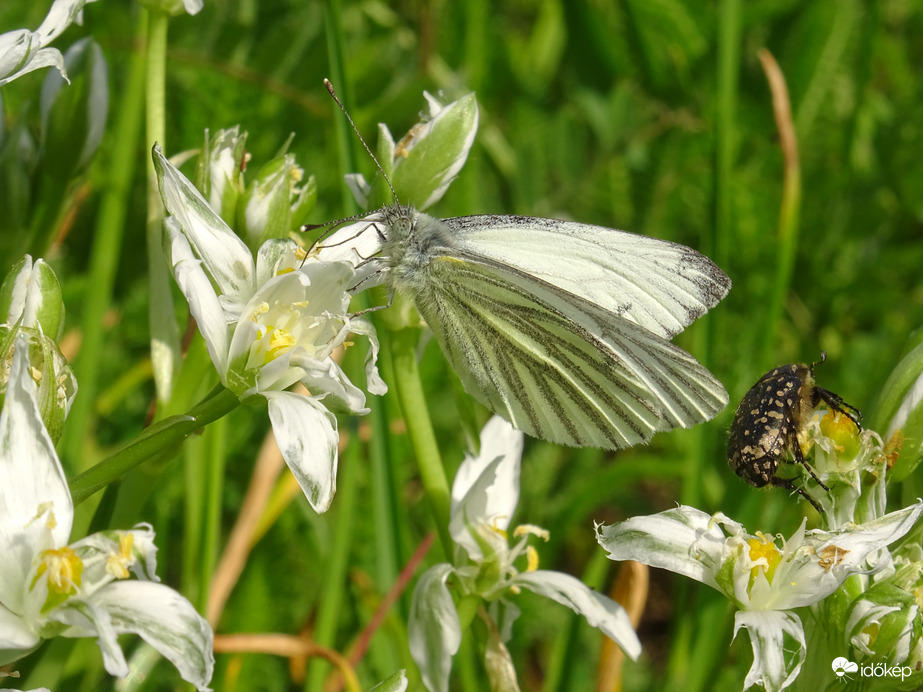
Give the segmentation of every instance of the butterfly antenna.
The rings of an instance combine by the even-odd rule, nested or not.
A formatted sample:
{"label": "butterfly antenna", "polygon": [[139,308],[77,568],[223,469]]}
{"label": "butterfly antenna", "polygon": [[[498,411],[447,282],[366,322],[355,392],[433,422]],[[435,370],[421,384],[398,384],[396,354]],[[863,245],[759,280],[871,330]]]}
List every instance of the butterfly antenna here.
{"label": "butterfly antenna", "polygon": [[331,82],[326,77],[323,81],[327,90],[347,119],[362,145],[377,167],[387,184],[391,192],[396,203],[399,203],[398,197],[389,178],[359,131],[353,120],[345,107],[338,97]]}

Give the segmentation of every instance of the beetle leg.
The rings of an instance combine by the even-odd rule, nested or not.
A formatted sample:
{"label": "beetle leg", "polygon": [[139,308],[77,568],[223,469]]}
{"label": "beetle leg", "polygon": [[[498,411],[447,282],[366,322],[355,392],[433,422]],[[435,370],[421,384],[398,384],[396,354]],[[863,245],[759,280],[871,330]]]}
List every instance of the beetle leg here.
{"label": "beetle leg", "polygon": [[858,420],[863,416],[859,410],[843,401],[841,397],[828,390],[815,386],[812,393],[812,402],[815,407],[822,400],[831,410],[839,412],[849,418],[856,426],[859,431],[863,430]]}
{"label": "beetle leg", "polygon": [[[793,492],[796,492],[802,495],[815,509],[820,514],[824,514],[822,507],[803,489],[795,485],[792,481],[785,479],[773,477],[770,482],[773,486],[785,488]],[[821,483],[821,487],[827,488]],[[812,476],[816,477],[811,470]]]}
{"label": "beetle leg", "polygon": [[792,452],[796,462],[802,465],[808,471],[811,476],[825,491],[829,491],[829,487],[824,484],[807,462],[802,451],[801,446],[796,437],[791,446],[792,448]]}

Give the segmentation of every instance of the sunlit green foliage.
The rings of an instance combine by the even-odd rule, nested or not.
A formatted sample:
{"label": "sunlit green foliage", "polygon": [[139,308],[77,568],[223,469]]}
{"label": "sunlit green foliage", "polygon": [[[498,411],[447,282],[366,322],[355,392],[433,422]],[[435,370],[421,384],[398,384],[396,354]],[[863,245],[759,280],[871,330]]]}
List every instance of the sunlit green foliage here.
{"label": "sunlit green foliage", "polygon": [[[241,125],[256,172],[295,133],[289,150],[317,184],[317,203],[306,222],[320,223],[355,213],[341,176],[359,169],[370,179],[375,169],[320,83],[329,76],[373,150],[379,121],[399,134],[418,120],[424,89],[455,98],[474,90],[482,118],[469,163],[432,214],[516,213],[596,223],[681,242],[709,254],[735,282],[722,304],[677,339],[725,383],[733,403],[718,418],[695,429],[658,435],[650,446],[609,454],[526,443],[518,519],[548,528],[554,540],[541,553],[541,565],[593,579],[606,591],[616,570],[604,574],[591,523],[660,511],[681,501],[709,512],[722,510],[753,529],[791,533],[805,508],[781,491],[749,489],[727,466],[723,451],[734,405],[759,375],[777,364],[815,361],[823,348],[829,355],[817,378],[870,416],[890,371],[918,341],[923,317],[923,80],[923,1],[757,1],[539,0],[440,2],[206,0],[202,12],[169,21],[164,150],[170,155],[201,146],[204,130]],[[116,127],[133,106],[144,112],[129,69],[143,37],[137,3],[99,1],[56,44],[62,51],[85,35],[97,42],[108,65],[109,121],[95,157],[62,188],[51,162],[79,160],[60,132],[44,136],[38,92],[47,72],[32,73],[4,87],[0,174],[2,274],[26,251],[43,255],[61,280],[67,312],[65,344],[80,376],[79,336],[88,323],[106,319],[87,422],[61,454],[69,476],[85,469],[138,435],[155,393],[150,377],[145,243],[146,181],[150,149],[142,128]],[[324,603],[337,603],[328,646],[345,653],[432,525],[395,399],[369,399],[384,417],[340,419],[343,441],[338,493],[330,513],[317,517],[299,494],[256,544],[215,632],[298,632],[315,629]],[[143,465],[124,480],[121,500],[105,499],[96,529],[148,520],[157,528],[161,577],[204,608],[212,571],[238,513],[267,424],[264,411],[244,407],[188,445],[183,459]],[[656,573],[640,630],[643,658],[626,666],[624,689],[738,690],[749,666],[749,646],[731,643],[731,613],[716,595]],[[523,689],[592,690],[601,635],[525,593],[512,649]],[[778,319],[770,321],[770,297],[776,289],[784,163],[769,88],[756,54],[770,50],[786,78],[799,149],[801,193],[793,269]],[[423,350],[421,368],[449,480],[470,437],[487,418],[465,396],[434,343]],[[95,689],[108,682],[89,643],[54,642],[22,666],[25,679],[63,689]],[[373,639],[357,672],[366,688],[404,666],[419,685],[407,651],[405,626],[410,593],[406,590]],[[215,690],[298,690],[285,659],[267,655],[218,655]],[[122,242],[110,251],[115,285],[105,315],[87,311],[86,294],[103,270],[90,257],[112,189],[125,211]],[[0,12],[0,31],[39,24],[45,8],[6,2]],[[161,664],[141,690],[172,689],[175,674]],[[194,379],[177,399],[189,407],[215,383]],[[920,476],[909,476],[895,493],[895,500],[920,496]],[[194,339],[188,368],[206,372],[211,367]],[[120,152],[133,152],[134,170],[114,169]],[[308,680],[323,678],[330,666],[311,663]],[[455,665],[478,677],[477,655]],[[389,461],[383,470],[368,461],[373,447]],[[209,497],[219,510],[220,525],[208,520]],[[99,502],[81,505],[85,527]],[[186,326],[186,306],[178,301],[177,325]],[[86,133],[73,132],[70,145],[82,148]],[[440,561],[438,543],[425,564]],[[58,184],[54,201],[44,191]]]}

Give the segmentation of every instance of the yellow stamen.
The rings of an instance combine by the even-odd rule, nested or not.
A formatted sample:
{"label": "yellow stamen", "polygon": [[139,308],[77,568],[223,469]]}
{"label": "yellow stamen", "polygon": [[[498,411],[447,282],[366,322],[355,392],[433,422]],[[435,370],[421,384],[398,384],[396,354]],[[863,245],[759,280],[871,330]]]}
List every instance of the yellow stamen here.
{"label": "yellow stamen", "polygon": [[107,559],[106,568],[107,573],[117,579],[126,579],[130,576],[129,567],[134,563],[133,548],[134,535],[129,532],[119,532],[119,550],[110,554]]}
{"label": "yellow stamen", "polygon": [[752,568],[750,577],[748,590],[752,587],[757,575],[760,570],[764,571],[767,581],[771,584],[774,574],[776,568],[781,561],[782,555],[770,537],[757,531],[756,537],[748,540],[750,560],[756,561],[762,558],[766,560],[768,566],[758,565]]}
{"label": "yellow stamen", "polygon": [[536,525],[528,524],[524,524],[516,527],[514,531],[514,536],[519,537],[525,535],[534,535],[540,538],[546,542],[550,539],[550,533],[545,529]]}
{"label": "yellow stamen", "polygon": [[539,556],[537,551],[533,546],[529,545],[526,549],[527,563],[526,572],[532,572],[538,569],[539,561]]}
{"label": "yellow stamen", "polygon": [[44,551],[41,555],[41,560],[34,579],[30,588],[34,587],[39,578],[47,572],[47,583],[49,592],[61,595],[73,595],[81,584],[83,563],[72,548],[66,546],[57,550],[53,549]]}
{"label": "yellow stamen", "polygon": [[270,338],[268,353],[269,360],[273,359],[278,356],[281,352],[292,347],[296,344],[295,338],[289,333],[281,329],[273,329]]}
{"label": "yellow stamen", "polygon": [[58,524],[53,509],[53,504],[49,502],[44,502],[39,505],[36,515],[31,521],[34,521],[40,520],[43,515],[46,515],[45,522],[45,526],[48,530],[52,530],[56,528]]}
{"label": "yellow stamen", "polygon": [[869,636],[869,640],[867,646],[870,648],[874,647],[874,645],[880,630],[879,623],[873,622],[861,631]]}
{"label": "yellow stamen", "polygon": [[493,517],[489,526],[490,530],[496,533],[504,538],[508,538],[507,531],[498,525],[498,521],[502,520],[507,518],[504,516],[497,515]]}

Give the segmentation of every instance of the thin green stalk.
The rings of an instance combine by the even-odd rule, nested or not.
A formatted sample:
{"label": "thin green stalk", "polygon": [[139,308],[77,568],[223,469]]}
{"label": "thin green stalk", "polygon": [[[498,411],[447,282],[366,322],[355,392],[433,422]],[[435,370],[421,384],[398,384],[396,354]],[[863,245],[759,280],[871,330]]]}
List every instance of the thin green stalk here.
{"label": "thin green stalk", "polygon": [[226,466],[227,418],[222,418],[208,427],[202,435],[191,438],[183,447],[184,475],[185,479],[181,590],[195,604],[200,612],[206,612],[208,590],[215,564],[221,533],[221,496],[224,472]]}
{"label": "thin green stalk", "polygon": [[[327,39],[327,49],[329,68],[329,79],[337,90],[343,104],[349,103],[349,85],[346,77],[343,56],[343,35],[339,0],[326,0],[325,25],[325,35]],[[346,118],[337,116],[335,120],[335,130],[341,170],[345,173],[355,171],[354,134],[350,129]],[[353,213],[356,208],[354,200],[346,185],[340,186],[343,208],[347,215]]]}
{"label": "thin green stalk", "polygon": [[[206,397],[214,386],[217,376],[212,365],[202,337],[195,337],[189,344],[169,404],[158,409],[159,418],[163,419],[175,414],[183,414]],[[142,520],[145,506],[157,486],[156,481],[173,458],[162,458],[137,468],[123,478],[119,484],[118,497],[112,519],[112,526],[130,526]],[[105,415],[98,405],[97,411]],[[105,392],[99,399],[105,398]]]}
{"label": "thin green stalk", "polygon": [[729,267],[734,239],[734,231],[732,198],[734,167],[737,149],[736,111],[740,65],[741,21],[741,0],[722,0],[719,8],[717,70],[715,164],[714,211],[714,248],[709,248],[707,244],[703,248],[707,255],[711,250],[714,259],[719,266],[725,269]]}
{"label": "thin green stalk", "polygon": [[[318,645],[335,649],[337,628],[346,599],[346,588],[348,581],[349,556],[352,547],[358,506],[359,484],[362,468],[362,446],[355,438],[352,443],[346,446],[337,475],[336,513],[335,525],[330,554],[324,563],[322,591],[318,600],[319,606],[312,640]],[[309,669],[305,681],[304,689],[308,692],[322,689],[324,678],[328,670],[328,665],[315,658]]]}
{"label": "thin green stalk", "polygon": [[[578,648],[580,644],[579,629],[584,617],[572,612],[567,614],[565,621],[555,637],[546,668],[542,690],[548,692],[571,689],[571,682],[574,677],[574,669],[579,652]],[[612,564],[603,550],[596,550],[591,553],[591,557],[581,577],[581,581],[589,587],[598,591],[603,587],[609,569]]]}
{"label": "thin green stalk", "polygon": [[[154,376],[158,400],[162,402],[169,400],[174,372],[179,358],[179,334],[174,315],[169,273],[162,246],[162,206],[152,159],[148,155],[148,196],[147,245],[149,274],[151,351]],[[166,12],[150,11],[148,37],[148,57],[146,115],[146,144],[150,147],[156,142],[166,149],[165,134],[165,71],[168,19]]]}
{"label": "thin green stalk", "polygon": [[[733,212],[733,180],[737,151],[737,125],[736,118],[740,64],[741,29],[742,19],[741,0],[721,0],[718,6],[717,39],[717,75],[716,92],[713,209],[713,235],[703,234],[701,249],[726,271],[732,271],[731,258],[735,240]],[[713,662],[726,655],[718,637],[709,638],[703,644],[710,649],[706,652],[696,646],[702,616],[692,605],[697,597],[688,583],[680,582],[674,592],[678,616],[675,622],[665,680],[665,689],[702,689],[688,685],[694,669],[711,670]],[[697,426],[690,438],[690,460],[681,490],[681,502],[695,506],[700,503],[706,463],[714,463],[710,452],[714,445],[714,437],[706,432],[703,426]],[[708,367],[715,335],[727,332],[713,316],[708,316],[700,327],[694,352]],[[693,657],[694,653],[708,658],[700,663]]]}
{"label": "thin green stalk", "polygon": [[182,508],[182,532],[183,536],[181,564],[180,591],[192,601],[200,612],[204,612],[206,601],[199,576],[203,546],[205,507],[207,467],[209,460],[209,450],[212,433],[208,428],[203,434],[191,438],[183,445],[182,452],[184,490]]}
{"label": "thin green stalk", "polygon": [[[450,490],[428,411],[418,366],[416,349],[420,335],[418,329],[405,328],[396,331],[382,330],[383,341],[388,341],[388,347],[382,349],[382,357],[390,357],[389,367],[393,373],[392,385],[397,395],[410,440],[413,447],[424,488],[445,557],[452,557],[453,545],[448,529],[450,513]],[[468,627],[476,611],[469,599],[459,601],[459,617],[464,635],[461,647],[452,664],[459,674],[462,689],[473,691],[483,688],[483,680],[476,663],[477,649],[472,638],[473,631]]]}
{"label": "thin green stalk", "polygon": [[[370,491],[372,495],[372,510],[374,518],[375,570],[375,583],[379,593],[386,594],[397,580],[402,567],[398,490],[400,478],[396,472],[397,461],[391,453],[388,430],[388,416],[384,402],[373,402],[368,421],[372,431],[368,446],[370,473]],[[369,651],[375,666],[380,670],[397,670],[400,666],[401,640],[373,638]],[[406,618],[408,600],[405,592],[393,611]],[[394,380],[383,373],[386,382]]]}
{"label": "thin green stalk", "polygon": [[70,483],[70,490],[75,504],[79,504],[91,495],[124,475],[130,470],[170,449],[201,428],[225,415],[239,405],[238,397],[231,391],[221,388],[218,392],[191,409],[188,413],[167,418],[149,427],[126,447],[77,476]]}
{"label": "thin green stalk", "polygon": [[450,512],[450,491],[428,410],[417,363],[416,346],[419,340],[419,330],[409,328],[389,333],[394,385],[417,461],[423,484],[445,556],[453,555],[451,538],[448,531]]}
{"label": "thin green stalk", "polygon": [[[736,110],[740,64],[741,20],[740,0],[722,0],[718,28],[718,72],[715,119],[717,124],[715,144],[714,221],[713,230],[704,229],[701,239],[701,250],[713,258],[722,269],[730,270],[730,249],[733,244],[734,226],[732,197],[734,166],[736,158]],[[694,506],[701,505],[703,483],[714,463],[714,433],[702,426],[697,426],[687,436],[689,454],[681,490],[681,502]],[[713,347],[716,335],[722,331],[715,315],[708,315],[696,325],[691,350],[706,367],[711,366]]]}
{"label": "thin green stalk", "polygon": [[[122,90],[114,125],[114,140],[110,148],[111,164],[101,204],[97,227],[94,235],[86,293],[83,301],[82,340],[79,355],[73,364],[80,387],[80,396],[76,397],[70,413],[61,450],[62,457],[75,469],[83,470],[92,460],[83,455],[85,441],[92,426],[93,409],[96,405],[100,364],[109,352],[104,347],[104,316],[111,304],[114,281],[120,256],[136,162],[137,142],[140,132],[144,102],[145,60],[139,51],[131,51],[127,79]],[[135,34],[140,43],[147,31],[146,13],[142,13]]]}
{"label": "thin green stalk", "polygon": [[[371,479],[371,490],[373,494],[373,509],[375,520],[376,568],[376,583],[381,593],[385,593],[397,579],[404,561],[400,544],[400,527],[398,501],[401,478],[398,474],[397,460],[393,455],[389,440],[388,422],[390,418],[389,411],[397,406],[392,393],[373,403],[369,417],[372,433],[370,437],[369,448]],[[390,356],[379,356],[383,379],[387,382],[394,381],[393,373],[389,371],[391,363]],[[385,340],[381,347],[388,348],[390,344]]]}
{"label": "thin green stalk", "polygon": [[226,472],[228,456],[227,442],[230,436],[228,428],[228,419],[225,417],[215,422],[208,430],[211,434],[208,461],[206,469],[206,487],[205,520],[203,529],[203,549],[199,559],[201,591],[198,611],[205,612],[207,607],[208,594],[222,538],[222,505],[223,481]]}
{"label": "thin green stalk", "polygon": [[[776,273],[768,303],[765,332],[768,336],[777,334],[782,317],[784,302],[789,290],[797,247],[801,193],[800,168],[796,135],[785,79],[777,63],[768,51],[762,50],[759,55],[771,89],[774,114],[779,132],[784,159],[783,189],[778,227],[778,250],[776,254]],[[759,362],[765,367],[772,362],[772,351],[776,340],[767,337],[764,341],[762,357]]]}

